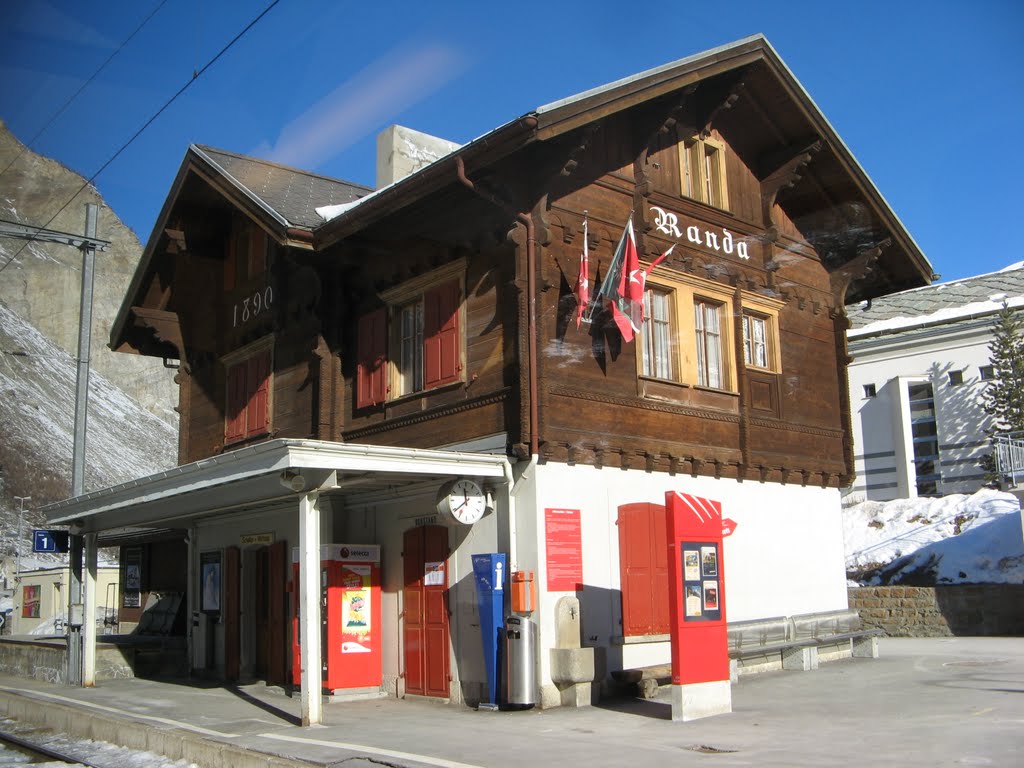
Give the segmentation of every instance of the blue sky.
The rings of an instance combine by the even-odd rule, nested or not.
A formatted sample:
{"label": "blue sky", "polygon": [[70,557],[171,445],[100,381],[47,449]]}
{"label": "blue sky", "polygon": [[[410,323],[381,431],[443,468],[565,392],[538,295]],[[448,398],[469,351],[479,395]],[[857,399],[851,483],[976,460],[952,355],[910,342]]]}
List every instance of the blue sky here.
{"label": "blue sky", "polygon": [[[271,159],[373,186],[375,135],[394,122],[462,143],[551,101],[756,33],[764,33],[866,170],[944,280],[992,271],[1024,258],[1016,230],[1022,207],[1024,119],[1024,4],[1017,0],[828,3],[824,2],[556,2],[413,2],[349,3],[330,0],[281,0],[232,49],[203,73],[95,182],[110,206],[145,242],[189,142],[195,142]],[[272,0],[205,3],[200,0],[4,1],[0,29],[0,117],[21,141],[28,142],[152,11],[156,14],[31,146],[89,177]]]}

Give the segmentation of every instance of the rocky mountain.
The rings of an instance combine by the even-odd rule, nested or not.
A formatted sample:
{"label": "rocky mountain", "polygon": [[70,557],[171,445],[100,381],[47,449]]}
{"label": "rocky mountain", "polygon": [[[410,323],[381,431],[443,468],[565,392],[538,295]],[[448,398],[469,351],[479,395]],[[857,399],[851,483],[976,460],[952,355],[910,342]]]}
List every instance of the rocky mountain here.
{"label": "rocky mountain", "polygon": [[[25,148],[0,121],[0,220],[72,233],[84,233],[86,202],[99,206],[98,237],[111,243],[107,250],[96,253],[85,486],[87,492],[174,467],[177,453],[177,390],[172,371],[157,360],[111,351],[107,346],[109,332],[142,250],[137,238],[104,203],[97,190],[76,173]],[[73,247],[0,237],[0,538],[0,554],[11,551],[22,506],[25,528],[38,527],[43,521],[34,509],[70,495],[82,254]],[[26,503],[14,502],[15,497],[32,497]]]}
{"label": "rocky mountain", "polygon": [[[70,233],[84,233],[86,202],[99,206],[97,237],[111,242],[109,248],[96,254],[92,338],[90,361],[92,370],[100,373],[168,424],[176,425],[177,388],[173,381],[174,371],[163,367],[162,361],[112,351],[107,347],[110,331],[143,249],[137,237],[104,202],[98,191],[79,174],[27,148],[0,121],[0,220]],[[0,237],[0,301],[69,354],[77,356],[82,254],[77,249],[63,244],[38,243]]]}

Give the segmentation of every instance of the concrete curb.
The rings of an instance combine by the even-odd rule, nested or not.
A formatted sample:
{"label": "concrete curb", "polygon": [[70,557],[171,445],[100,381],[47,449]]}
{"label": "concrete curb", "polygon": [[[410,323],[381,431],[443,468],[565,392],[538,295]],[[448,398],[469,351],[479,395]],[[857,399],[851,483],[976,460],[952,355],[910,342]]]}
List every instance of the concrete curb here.
{"label": "concrete curb", "polygon": [[322,767],[323,763],[292,759],[256,751],[169,727],[160,728],[144,721],[126,720],[61,703],[38,700],[28,695],[0,690],[0,715],[24,723],[46,728],[76,738],[105,742],[130,749],[152,752],[172,760],[184,760],[204,768],[299,768]]}

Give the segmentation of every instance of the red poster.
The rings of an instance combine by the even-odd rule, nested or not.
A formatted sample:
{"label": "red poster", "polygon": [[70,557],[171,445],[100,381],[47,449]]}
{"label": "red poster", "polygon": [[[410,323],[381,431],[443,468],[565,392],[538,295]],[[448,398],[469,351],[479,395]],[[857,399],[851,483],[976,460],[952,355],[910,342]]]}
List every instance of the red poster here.
{"label": "red poster", "polygon": [[545,508],[547,591],[575,591],[583,587],[583,572],[580,510]]}

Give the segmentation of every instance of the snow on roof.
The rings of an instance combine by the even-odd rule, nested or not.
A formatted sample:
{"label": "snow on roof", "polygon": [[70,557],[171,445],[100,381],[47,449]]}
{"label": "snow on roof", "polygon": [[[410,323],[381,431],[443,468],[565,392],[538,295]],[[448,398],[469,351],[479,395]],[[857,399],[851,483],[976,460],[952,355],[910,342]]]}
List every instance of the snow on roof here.
{"label": "snow on roof", "polygon": [[996,272],[921,287],[848,306],[847,313],[852,326],[847,336],[851,339],[929,325],[947,323],[997,313],[1005,303],[1012,308],[1024,307],[1024,262],[1019,262]]}

